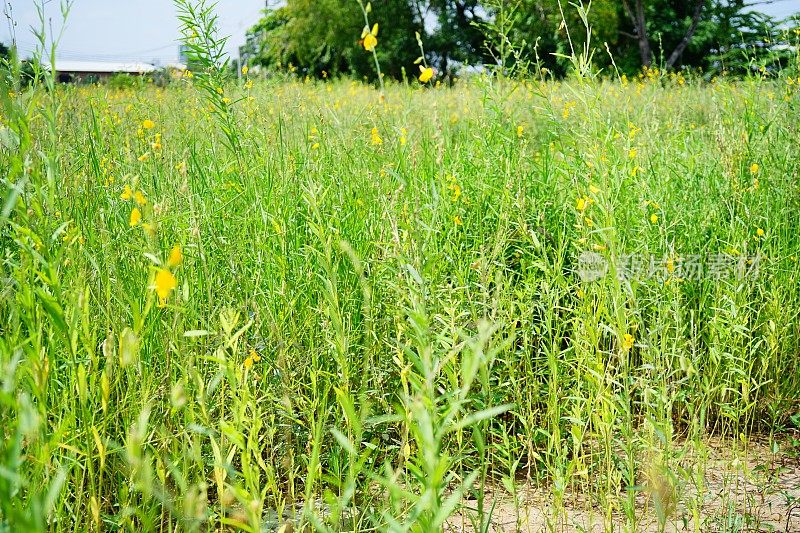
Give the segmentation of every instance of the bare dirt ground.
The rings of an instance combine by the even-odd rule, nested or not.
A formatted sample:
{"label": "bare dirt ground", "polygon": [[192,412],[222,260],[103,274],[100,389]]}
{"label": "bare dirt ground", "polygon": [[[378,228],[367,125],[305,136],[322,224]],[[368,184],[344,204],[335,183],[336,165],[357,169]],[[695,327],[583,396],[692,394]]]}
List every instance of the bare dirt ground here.
{"label": "bare dirt ground", "polygon": [[[693,452],[688,454],[678,467],[683,469],[667,492],[669,510],[663,531],[730,532],[787,532],[800,533],[800,443],[796,437],[785,439],[776,449],[764,439],[749,442],[745,448],[718,441],[708,441],[705,456],[699,461]],[[445,530],[450,533],[479,531],[488,533],[513,532],[661,532],[655,505],[664,501],[664,491],[658,492],[652,482],[644,481],[635,494],[635,526],[623,513],[619,503],[603,506],[584,497],[579,493],[566,493],[561,513],[554,505],[548,487],[536,488],[524,485],[518,489],[518,505],[506,491],[496,491],[486,497],[484,508],[488,512],[494,506],[487,528],[476,527],[475,514],[462,513],[451,518]],[[466,502],[466,507],[477,508],[476,502]],[[618,499],[626,498],[622,492]]]}

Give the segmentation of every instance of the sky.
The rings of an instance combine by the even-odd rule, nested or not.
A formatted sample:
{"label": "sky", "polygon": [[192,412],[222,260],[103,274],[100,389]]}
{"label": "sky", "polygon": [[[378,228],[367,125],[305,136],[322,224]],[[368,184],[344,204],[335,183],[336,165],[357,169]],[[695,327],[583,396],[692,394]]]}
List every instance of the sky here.
{"label": "sky", "polygon": [[[55,31],[60,30],[63,24],[63,35],[58,47],[57,59],[68,60],[146,62],[164,64],[177,61],[179,53],[178,32],[179,25],[172,0],[74,0],[65,25],[61,16],[60,0],[46,0],[45,11],[47,19],[51,19]],[[218,0],[216,11],[218,15],[221,35],[230,36],[226,49],[233,57],[238,57],[238,46],[244,43],[246,30],[256,22],[265,6],[265,0]],[[0,0],[0,4],[10,5],[13,18],[16,23],[14,31],[21,56],[27,56],[33,48],[35,40],[29,29],[33,26],[39,27],[39,19],[34,0]],[[0,21],[0,42],[9,43],[11,34],[6,16],[1,16]]]}
{"label": "sky", "polygon": [[[63,26],[63,36],[58,49],[57,59],[71,60],[145,62],[160,64],[172,63],[178,59],[178,24],[172,0],[75,0],[65,25],[60,16],[60,0],[46,0],[46,17],[52,20],[54,30],[58,31]],[[238,57],[238,46],[244,42],[245,32],[259,17],[265,5],[265,0],[218,0],[217,5],[221,34],[229,37],[227,51],[233,57]],[[30,32],[30,27],[39,25],[34,0],[0,0],[0,4],[11,5],[10,11],[16,24],[14,30],[21,55],[27,56],[33,48],[35,39]],[[800,0],[767,0],[758,6],[761,10],[780,19],[800,10]],[[5,16],[0,21],[0,42],[10,43],[11,33]]]}

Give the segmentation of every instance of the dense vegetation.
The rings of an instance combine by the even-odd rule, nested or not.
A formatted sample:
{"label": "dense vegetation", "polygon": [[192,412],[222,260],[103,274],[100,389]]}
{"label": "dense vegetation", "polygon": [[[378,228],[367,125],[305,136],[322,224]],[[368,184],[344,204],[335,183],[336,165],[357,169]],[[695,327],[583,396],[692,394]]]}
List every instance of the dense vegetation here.
{"label": "dense vegetation", "polygon": [[[228,79],[211,12],[178,2],[196,70],[169,87],[56,86],[47,71],[36,71],[25,89],[14,71],[0,76],[0,279],[0,529],[10,531],[77,530],[290,531],[293,523],[324,531],[438,531],[456,512],[476,531],[486,531],[499,493],[512,500],[519,528],[528,489],[542,491],[547,528],[570,531],[574,494],[598,525],[639,530],[647,517],[699,531],[733,531],[751,526],[734,502],[721,509],[709,505],[706,487],[710,437],[738,452],[760,437],[778,451],[800,423],[799,335],[800,93],[795,61],[779,72],[763,69],[734,80],[722,75],[709,80],[653,68],[603,81],[584,56],[572,56],[573,74],[564,81],[487,71],[449,86],[388,81],[381,91],[360,81],[262,78]],[[728,465],[737,476],[749,467],[738,458]]]}
{"label": "dense vegetation", "polygon": [[[742,0],[596,0],[584,3],[555,0],[376,0],[371,3],[373,20],[380,24],[383,37],[378,52],[389,76],[400,78],[404,69],[413,78],[414,32],[418,30],[426,43],[427,59],[443,77],[451,77],[467,66],[496,63],[502,46],[512,44],[517,47],[517,59],[524,63],[533,62],[560,76],[570,70],[569,57],[587,47],[596,67],[616,69],[631,76],[646,66],[698,69],[711,75],[724,70],[741,74],[762,66],[778,69],[786,65],[786,42],[791,39],[797,20],[781,23],[757,11],[758,4]],[[341,73],[375,78],[370,62],[359,51],[358,37],[364,24],[357,0],[288,0],[283,6],[267,9],[263,18],[249,31],[247,41],[240,51],[247,62],[276,69],[290,68],[304,75],[320,76]],[[502,36],[488,34],[498,26],[503,29]],[[583,27],[591,26],[588,39]]]}

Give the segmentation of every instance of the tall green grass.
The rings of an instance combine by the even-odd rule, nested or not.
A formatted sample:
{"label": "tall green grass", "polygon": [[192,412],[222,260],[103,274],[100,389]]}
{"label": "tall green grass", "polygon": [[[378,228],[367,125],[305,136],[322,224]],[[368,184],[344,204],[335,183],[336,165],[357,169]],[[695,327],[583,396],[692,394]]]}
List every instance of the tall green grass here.
{"label": "tall green grass", "polygon": [[[786,78],[699,81],[649,70],[634,80],[511,81],[477,77],[450,88],[386,83],[383,93],[355,81],[227,80],[211,59],[200,74],[165,89],[120,90],[66,86],[3,87],[0,129],[2,178],[0,335],[0,525],[7,530],[288,530],[288,523],[332,531],[435,531],[456,511],[476,530],[487,531],[498,488],[523,507],[520,490],[531,485],[547,493],[549,528],[568,528],[567,500],[579,492],[605,528],[635,530],[652,507],[662,525],[683,519],[696,531],[706,530],[702,482],[707,436],[744,446],[751,434],[780,434],[798,412],[798,167],[798,83]],[[593,252],[615,266],[628,254],[658,260],[658,275],[620,280],[615,267],[597,281],[582,281],[577,271],[583,252]],[[681,276],[681,259],[721,255],[758,258],[758,276]],[[162,303],[153,288],[161,271],[172,271],[177,285]],[[186,28],[209,22],[210,14],[184,12]],[[184,262],[167,267],[170,250],[179,245]],[[121,197],[126,186],[146,199]],[[134,206],[143,218],[131,227]]]}

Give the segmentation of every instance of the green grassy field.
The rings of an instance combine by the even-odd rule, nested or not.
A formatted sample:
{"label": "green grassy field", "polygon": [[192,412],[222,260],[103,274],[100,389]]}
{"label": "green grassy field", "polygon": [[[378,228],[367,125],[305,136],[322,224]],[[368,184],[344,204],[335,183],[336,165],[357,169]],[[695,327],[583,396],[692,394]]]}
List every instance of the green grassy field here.
{"label": "green grassy field", "polygon": [[[631,81],[500,82],[489,78],[461,81],[454,88],[388,85],[383,101],[376,90],[357,82],[247,81],[225,87],[216,105],[188,83],[124,91],[98,87],[64,87],[2,95],[0,166],[3,181],[0,277],[0,530],[289,531],[294,527],[336,531],[436,531],[455,512],[471,530],[487,531],[497,493],[523,509],[521,493],[532,486],[544,494],[548,530],[570,530],[569,503],[577,493],[605,531],[639,530],[646,516],[695,531],[747,529],[740,508],[711,514],[705,506],[709,438],[743,454],[755,437],[788,455],[800,412],[798,243],[800,86],[792,79],[699,82],[653,72]],[[586,277],[587,261],[606,268]]]}

